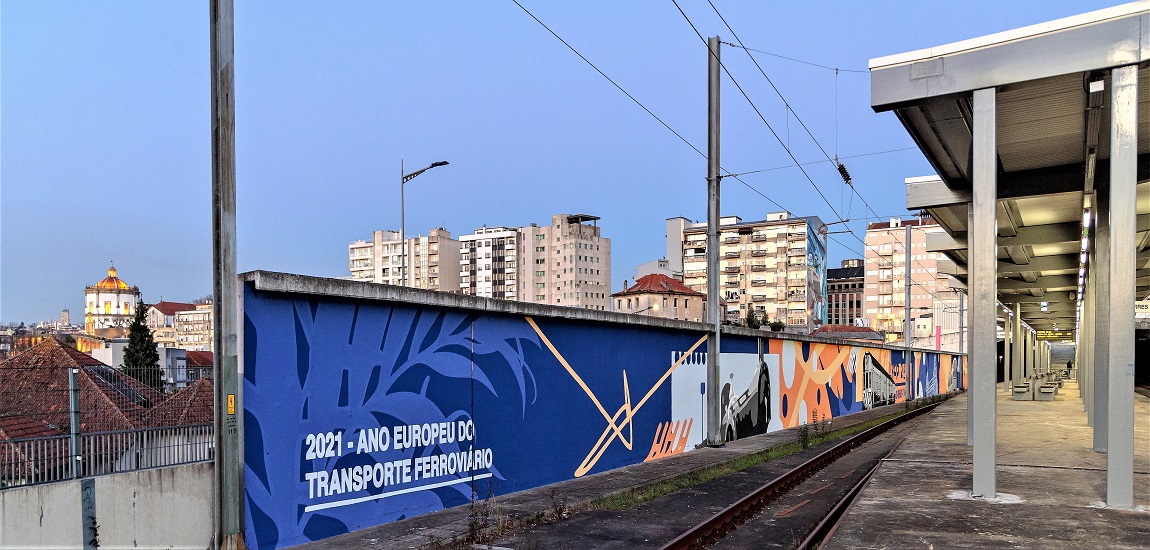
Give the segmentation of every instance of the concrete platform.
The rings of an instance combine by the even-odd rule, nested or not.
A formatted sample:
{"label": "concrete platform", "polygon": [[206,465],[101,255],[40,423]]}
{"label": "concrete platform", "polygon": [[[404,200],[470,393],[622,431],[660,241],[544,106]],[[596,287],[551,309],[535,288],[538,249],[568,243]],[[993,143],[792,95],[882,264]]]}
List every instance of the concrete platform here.
{"label": "concrete platform", "polygon": [[1068,380],[1055,401],[1014,401],[1009,393],[998,392],[997,413],[998,500],[970,500],[969,495],[972,480],[971,449],[966,444],[966,394],[941,404],[881,467],[824,548],[850,549],[905,548],[1150,548],[1150,397],[1135,395],[1135,506],[1133,510],[1105,509],[1106,456],[1092,451],[1092,428],[1088,427],[1076,384]]}

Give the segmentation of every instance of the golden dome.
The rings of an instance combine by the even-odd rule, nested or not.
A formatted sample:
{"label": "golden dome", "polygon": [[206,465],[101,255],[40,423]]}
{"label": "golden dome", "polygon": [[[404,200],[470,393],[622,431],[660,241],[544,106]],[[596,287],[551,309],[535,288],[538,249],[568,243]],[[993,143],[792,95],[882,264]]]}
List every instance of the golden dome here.
{"label": "golden dome", "polygon": [[95,288],[103,290],[129,290],[129,285],[117,277],[117,272],[113,265],[108,270],[108,276],[97,284]]}

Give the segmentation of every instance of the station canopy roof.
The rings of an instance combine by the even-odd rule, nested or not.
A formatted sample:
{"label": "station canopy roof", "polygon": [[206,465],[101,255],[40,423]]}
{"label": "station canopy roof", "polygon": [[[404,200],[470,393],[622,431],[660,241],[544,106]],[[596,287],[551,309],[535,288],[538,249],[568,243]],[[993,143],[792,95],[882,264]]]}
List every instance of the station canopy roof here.
{"label": "station canopy roof", "polygon": [[1150,57],[1150,0],[1146,0],[951,44],[871,60],[872,108],[877,112],[893,111],[939,175],[906,179],[908,210],[926,210],[947,232],[929,236],[927,248],[947,255],[939,269],[966,283],[967,204],[971,199],[972,139],[972,91],[992,87],[997,88],[997,152],[998,296],[1003,305],[1021,304],[1024,321],[1037,330],[1074,330],[1084,211],[1093,204],[1095,189],[1108,189],[1110,125],[1110,68],[1140,63],[1138,92],[1137,297],[1150,293],[1150,72],[1145,66]]}

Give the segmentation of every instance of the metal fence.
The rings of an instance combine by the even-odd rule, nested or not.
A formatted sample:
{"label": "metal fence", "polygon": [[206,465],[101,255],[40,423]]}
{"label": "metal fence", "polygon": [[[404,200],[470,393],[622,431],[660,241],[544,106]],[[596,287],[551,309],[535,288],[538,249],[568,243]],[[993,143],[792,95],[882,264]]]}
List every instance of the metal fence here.
{"label": "metal fence", "polygon": [[210,460],[214,459],[213,425],[194,425],[81,434],[74,449],[71,435],[0,440],[0,488],[51,482],[83,477]]}
{"label": "metal fence", "polygon": [[0,362],[0,488],[209,460],[213,458],[214,449],[212,381],[209,368],[184,367],[145,373],[143,382],[121,370],[104,365],[72,350],[50,349],[44,351],[38,347]]}

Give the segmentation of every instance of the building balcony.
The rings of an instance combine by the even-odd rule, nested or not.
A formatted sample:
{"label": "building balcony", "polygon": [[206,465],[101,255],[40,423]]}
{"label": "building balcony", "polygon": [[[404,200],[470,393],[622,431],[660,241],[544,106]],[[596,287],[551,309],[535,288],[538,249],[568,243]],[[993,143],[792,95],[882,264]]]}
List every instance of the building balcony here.
{"label": "building balcony", "polygon": [[752,297],[752,301],[755,302],[765,302],[768,298],[764,295],[753,295]]}
{"label": "building balcony", "polygon": [[769,254],[767,250],[753,250],[751,253],[752,257],[765,257]]}
{"label": "building balcony", "polygon": [[788,233],[787,237],[788,241],[795,241],[806,240],[807,235],[804,231],[803,233]]}
{"label": "building balcony", "polygon": [[757,264],[751,266],[751,271],[756,272],[762,272],[767,270],[767,266],[765,265],[757,265]]}
{"label": "building balcony", "polygon": [[739,273],[741,270],[741,268],[737,266],[731,266],[724,268],[724,272],[727,273]]}
{"label": "building balcony", "polygon": [[767,286],[767,281],[762,279],[752,280],[752,286],[755,287],[760,287]]}
{"label": "building balcony", "polygon": [[741,241],[740,237],[736,236],[731,236],[733,237],[728,237],[724,238],[722,242],[725,244],[737,244],[741,242]]}
{"label": "building balcony", "polygon": [[752,242],[763,242],[767,240],[767,239],[766,235],[757,234],[752,236]]}

